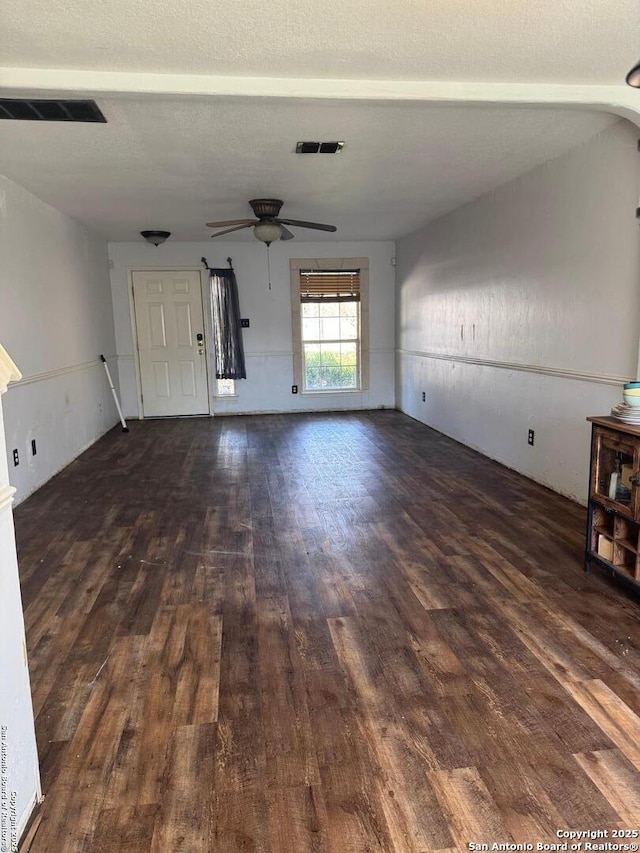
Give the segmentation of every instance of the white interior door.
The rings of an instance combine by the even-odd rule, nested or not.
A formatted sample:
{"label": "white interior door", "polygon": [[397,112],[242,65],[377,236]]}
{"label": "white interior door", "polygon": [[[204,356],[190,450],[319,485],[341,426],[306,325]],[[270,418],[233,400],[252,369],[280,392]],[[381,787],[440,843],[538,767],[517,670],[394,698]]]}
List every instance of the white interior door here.
{"label": "white interior door", "polygon": [[198,271],[134,271],[133,276],[133,288],[143,411],[144,417],[200,415],[209,413],[208,390],[201,279]]}

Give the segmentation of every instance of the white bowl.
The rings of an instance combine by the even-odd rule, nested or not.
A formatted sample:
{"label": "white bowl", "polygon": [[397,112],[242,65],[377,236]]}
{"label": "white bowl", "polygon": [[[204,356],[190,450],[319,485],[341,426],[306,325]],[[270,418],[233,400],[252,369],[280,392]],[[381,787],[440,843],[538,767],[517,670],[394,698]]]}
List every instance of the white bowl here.
{"label": "white bowl", "polygon": [[631,395],[625,392],[623,395],[624,402],[629,406],[636,408],[640,408],[640,395]]}

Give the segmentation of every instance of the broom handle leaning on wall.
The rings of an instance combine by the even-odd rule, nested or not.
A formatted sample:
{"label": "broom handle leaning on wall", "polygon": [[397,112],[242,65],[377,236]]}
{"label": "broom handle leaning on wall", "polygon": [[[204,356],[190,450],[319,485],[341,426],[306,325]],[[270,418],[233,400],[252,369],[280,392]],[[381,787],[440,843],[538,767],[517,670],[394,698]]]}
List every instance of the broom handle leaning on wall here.
{"label": "broom handle leaning on wall", "polygon": [[115,403],[119,416],[123,432],[127,432],[129,431],[120,406],[110,373],[107,362],[103,354],[101,354],[100,358],[104,366],[109,384]]}

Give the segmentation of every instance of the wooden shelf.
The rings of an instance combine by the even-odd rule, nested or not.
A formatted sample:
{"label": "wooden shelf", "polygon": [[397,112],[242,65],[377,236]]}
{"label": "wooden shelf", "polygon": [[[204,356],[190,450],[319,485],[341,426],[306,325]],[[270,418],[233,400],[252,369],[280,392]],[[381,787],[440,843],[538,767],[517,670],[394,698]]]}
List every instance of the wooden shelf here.
{"label": "wooden shelf", "polygon": [[630,470],[637,476],[640,472],[640,427],[629,426],[610,417],[593,417],[588,419],[592,424],[591,463],[585,562],[585,570],[594,563],[610,571],[616,576],[634,584],[635,588],[640,589],[640,494],[632,477],[631,485],[628,479]]}
{"label": "wooden shelf", "polygon": [[632,552],[636,555],[638,553],[637,544],[637,540],[635,543],[630,540],[626,539],[613,539],[614,543],[617,544],[623,548]]}
{"label": "wooden shelf", "polygon": [[604,427],[625,435],[628,435],[640,438],[640,426],[635,426],[627,424],[615,418],[608,416],[593,416],[586,419],[593,424],[604,426]]}
{"label": "wooden shelf", "polygon": [[618,565],[604,558],[596,552],[592,551],[586,553],[589,564],[595,563],[606,569],[615,576],[621,578],[626,581],[637,591],[640,587],[640,576],[637,572],[633,573],[623,565]]}

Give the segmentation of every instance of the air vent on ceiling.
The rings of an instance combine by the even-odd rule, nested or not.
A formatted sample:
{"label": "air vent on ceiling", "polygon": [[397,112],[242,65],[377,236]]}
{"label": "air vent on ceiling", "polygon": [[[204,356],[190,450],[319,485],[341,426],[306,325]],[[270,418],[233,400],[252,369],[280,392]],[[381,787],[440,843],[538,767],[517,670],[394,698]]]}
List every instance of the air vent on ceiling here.
{"label": "air vent on ceiling", "polygon": [[296,146],[296,153],[303,154],[328,153],[335,154],[342,150],[345,143],[342,141],[319,142],[315,141],[299,141]]}
{"label": "air vent on ceiling", "polygon": [[106,119],[94,100],[65,100],[49,99],[45,100],[23,99],[10,99],[2,98],[0,102],[0,119],[36,121],[93,122],[106,123]]}

